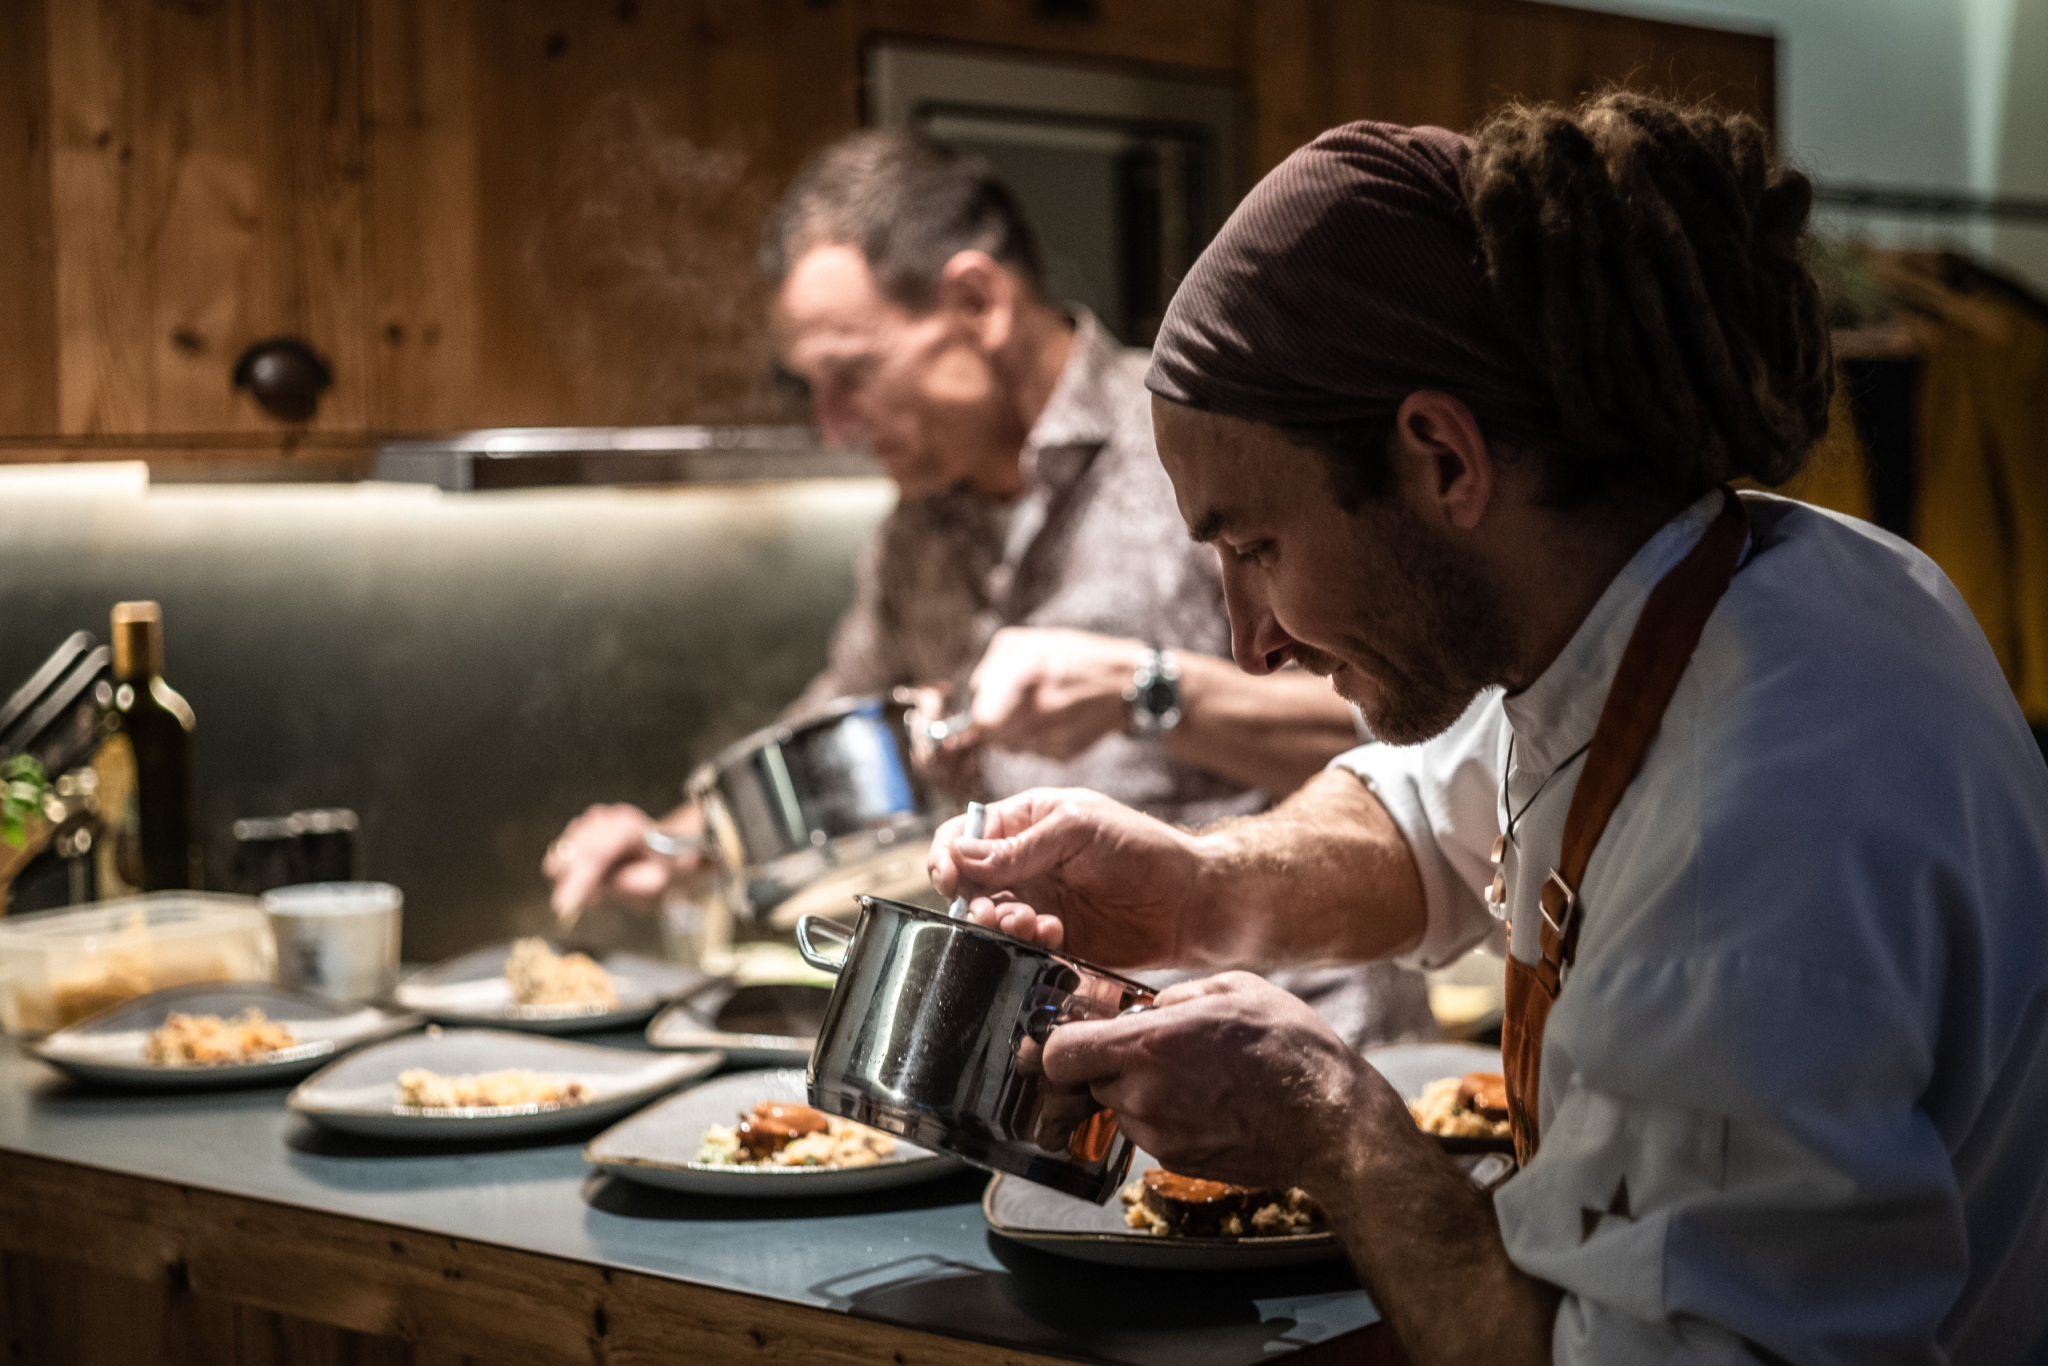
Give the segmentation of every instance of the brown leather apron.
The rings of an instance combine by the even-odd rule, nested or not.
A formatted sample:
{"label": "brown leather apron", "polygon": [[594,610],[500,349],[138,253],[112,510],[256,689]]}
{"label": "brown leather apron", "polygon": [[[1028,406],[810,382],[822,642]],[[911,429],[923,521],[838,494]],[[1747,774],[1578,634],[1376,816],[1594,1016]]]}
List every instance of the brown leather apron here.
{"label": "brown leather apron", "polygon": [[1541,886],[1541,957],[1533,965],[1508,957],[1503,1028],[1503,1063],[1517,1157],[1526,1166],[1538,1146],[1537,1106],[1541,1056],[1546,1020],[1574,961],[1584,910],[1577,893],[1593,851],[1620,801],[1639,770],[1712,611],[1731,580],[1747,536],[1748,518],[1739,498],[1725,489],[1725,506],[1695,547],[1654,587],[1627,644],[1601,712],[1568,811],[1562,837],[1560,862]]}

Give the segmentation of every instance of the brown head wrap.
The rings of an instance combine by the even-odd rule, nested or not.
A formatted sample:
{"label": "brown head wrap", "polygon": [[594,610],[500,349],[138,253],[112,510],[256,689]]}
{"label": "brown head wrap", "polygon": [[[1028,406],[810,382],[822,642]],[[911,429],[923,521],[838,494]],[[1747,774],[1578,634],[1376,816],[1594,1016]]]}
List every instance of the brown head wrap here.
{"label": "brown head wrap", "polygon": [[1256,186],[1197,261],[1171,301],[1156,342],[1146,385],[1158,395],[1208,412],[1287,427],[1331,427],[1384,418],[1417,389],[1443,390],[1465,401],[1492,433],[1513,438],[1555,435],[1558,423],[1546,383],[1524,360],[1499,321],[1461,181],[1470,141],[1444,129],[1358,121],[1329,131],[1297,151]]}

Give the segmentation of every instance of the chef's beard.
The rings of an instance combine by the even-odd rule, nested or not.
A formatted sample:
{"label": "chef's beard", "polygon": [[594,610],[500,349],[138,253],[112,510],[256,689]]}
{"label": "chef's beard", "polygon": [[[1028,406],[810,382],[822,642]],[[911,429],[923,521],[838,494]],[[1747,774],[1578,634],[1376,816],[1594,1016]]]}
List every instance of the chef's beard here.
{"label": "chef's beard", "polygon": [[1516,656],[1513,626],[1494,589],[1470,561],[1406,509],[1396,505],[1359,514],[1376,521],[1370,532],[1384,562],[1364,591],[1372,596],[1356,633],[1373,647],[1356,659],[1297,645],[1291,653],[1305,669],[1333,679],[1340,695],[1358,706],[1375,739],[1398,745],[1419,744],[1448,730],[1480,691],[1509,677]]}

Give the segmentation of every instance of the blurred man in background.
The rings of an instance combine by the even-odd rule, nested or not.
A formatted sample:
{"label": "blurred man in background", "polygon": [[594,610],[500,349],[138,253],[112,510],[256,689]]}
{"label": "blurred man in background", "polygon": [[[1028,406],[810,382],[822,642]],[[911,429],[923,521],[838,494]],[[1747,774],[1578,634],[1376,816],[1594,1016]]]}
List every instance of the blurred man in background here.
{"label": "blurred man in background", "polygon": [[[1035,239],[1012,194],[984,165],[907,131],[855,134],[817,155],[798,176],[765,232],[763,266],[776,287],[774,323],[786,366],[809,384],[825,439],[871,450],[902,495],[861,554],[855,601],[836,631],[827,667],[784,714],[791,719],[841,696],[916,688],[929,719],[959,710],[964,728],[923,757],[934,780],[960,797],[995,799],[1047,784],[1087,787],[1174,823],[1198,825],[1267,808],[1357,741],[1355,715],[1321,680],[1295,669],[1255,678],[1233,664],[1217,552],[1188,538],[1153,443],[1143,352],[1123,348],[1088,311],[1048,299]],[[601,898],[649,907],[690,864],[650,852],[649,830],[689,837],[701,830],[701,812],[688,805],[658,821],[631,805],[598,805],[569,824],[544,861],[557,914],[570,918]],[[1391,965],[1298,973],[1287,980],[1356,1045],[1432,1031],[1422,979]]]}

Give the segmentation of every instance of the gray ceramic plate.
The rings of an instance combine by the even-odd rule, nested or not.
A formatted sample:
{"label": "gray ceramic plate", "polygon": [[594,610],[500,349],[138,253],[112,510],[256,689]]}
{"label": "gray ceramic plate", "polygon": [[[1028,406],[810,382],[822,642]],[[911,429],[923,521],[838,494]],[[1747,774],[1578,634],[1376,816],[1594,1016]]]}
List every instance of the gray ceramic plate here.
{"label": "gray ceramic plate", "polygon": [[761,983],[742,985],[719,979],[704,983],[657,1014],[645,1033],[650,1044],[659,1048],[686,1049],[714,1048],[724,1052],[730,1065],[742,1067],[800,1066],[807,1062],[832,989],[811,984]]}
{"label": "gray ceramic plate", "polygon": [[1366,1050],[1364,1056],[1407,1101],[1418,1099],[1429,1082],[1442,1078],[1460,1076],[1472,1071],[1501,1071],[1502,1059],[1499,1049],[1459,1043],[1439,1044],[1404,1044]]}
{"label": "gray ceramic plate", "polygon": [[[1009,1239],[1060,1256],[1114,1266],[1157,1269],[1212,1270],[1291,1265],[1333,1259],[1345,1254],[1333,1232],[1237,1238],[1156,1235],[1131,1228],[1124,1221],[1126,1206],[1114,1195],[1106,1205],[1098,1205],[1000,1173],[991,1180],[983,1195],[983,1212],[992,1230]],[[1128,1179],[1132,1180],[1159,1164],[1149,1154],[1137,1153]]]}
{"label": "gray ceramic plate", "polygon": [[602,956],[599,963],[612,975],[617,1000],[610,1009],[584,1005],[522,1005],[514,1001],[504,970],[512,945],[500,944],[479,949],[420,971],[399,984],[394,994],[397,1004],[446,1023],[494,1026],[550,1034],[569,1034],[630,1027],[642,1023],[664,1003],[703,981],[703,975],[687,967],[629,954]]}
{"label": "gray ceramic plate", "polygon": [[[1462,1076],[1471,1071],[1500,1072],[1503,1064],[1499,1049],[1460,1043],[1395,1045],[1365,1051],[1365,1056],[1407,1101],[1418,1100],[1428,1083],[1441,1078]],[[1444,1137],[1439,1140],[1446,1151],[1456,1156],[1476,1154],[1499,1154],[1511,1157],[1514,1148],[1510,1139]],[[1473,1171],[1474,1179],[1488,1185],[1480,1172]]]}
{"label": "gray ceramic plate", "polygon": [[585,1148],[584,1159],[612,1174],[641,1183],[700,1194],[778,1197],[843,1195],[907,1185],[947,1175],[961,1169],[953,1159],[898,1140],[893,1155],[873,1165],[846,1169],[746,1167],[695,1162],[707,1127],[714,1124],[732,1125],[760,1099],[809,1102],[803,1072],[786,1069],[730,1074],[693,1088],[608,1129]]}
{"label": "gray ceramic plate", "polygon": [[[723,1060],[717,1053],[644,1053],[496,1030],[432,1030],[365,1048],[314,1074],[290,1093],[287,1106],[326,1127],[380,1138],[479,1141],[581,1129],[627,1114],[675,1087],[713,1071]],[[397,1077],[409,1068],[424,1068],[443,1075],[473,1074],[518,1068],[584,1083],[593,1097],[583,1103],[435,1110],[400,1107],[397,1097]]]}
{"label": "gray ceramic plate", "polygon": [[[1101,1207],[1012,1177],[997,1175],[986,1189],[982,1209],[992,1229],[1001,1235],[1058,1255],[1111,1265],[1154,1268],[1233,1269],[1312,1262],[1343,1256],[1343,1248],[1333,1233],[1237,1238],[1173,1237],[1143,1233],[1124,1224],[1125,1207],[1117,1197]],[[1395,1045],[1365,1054],[1405,1099],[1416,1099],[1431,1080],[1478,1070],[1499,1070],[1499,1051],[1463,1044]],[[1477,1184],[1488,1189],[1513,1172],[1512,1160],[1496,1154],[1473,1154],[1453,1158]],[[1147,1154],[1138,1153],[1130,1179],[1159,1164]]]}
{"label": "gray ceramic plate", "polygon": [[[36,1056],[86,1082],[137,1089],[198,1090],[285,1083],[306,1075],[348,1049],[376,1037],[417,1025],[418,1019],[262,983],[211,983],[182,986],[144,996],[52,1033],[30,1047]],[[232,1017],[252,1005],[270,1019],[290,1026],[301,1042],[295,1047],[249,1062],[182,1065],[152,1063],[146,1059],[147,1037],[174,1012]]]}

